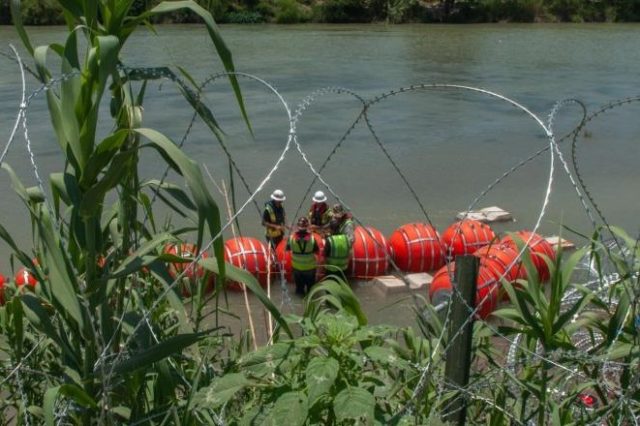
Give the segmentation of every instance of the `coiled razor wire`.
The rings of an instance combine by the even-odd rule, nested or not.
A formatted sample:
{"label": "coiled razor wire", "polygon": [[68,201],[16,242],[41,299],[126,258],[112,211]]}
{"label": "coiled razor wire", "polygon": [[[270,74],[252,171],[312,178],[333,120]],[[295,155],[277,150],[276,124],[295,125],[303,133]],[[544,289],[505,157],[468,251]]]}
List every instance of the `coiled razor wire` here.
{"label": "coiled razor wire", "polygon": [[[347,89],[332,88],[324,89],[305,99],[292,117],[286,102],[275,88],[257,77],[242,73],[224,73],[211,78],[211,82],[223,75],[235,75],[247,77],[261,83],[270,89],[279,99],[284,106],[289,117],[290,127],[286,145],[280,156],[273,167],[255,191],[248,190],[250,196],[216,236],[212,236],[210,242],[204,246],[192,264],[198,261],[202,255],[222,233],[233,222],[249,203],[254,202],[257,195],[271,178],[286,155],[292,142],[296,145],[297,150],[314,175],[314,180],[319,180],[327,189],[333,195],[346,206],[348,210],[353,211],[324,180],[320,174],[341,143],[347,138],[357,122],[364,118],[368,129],[394,168],[419,204],[427,221],[431,224],[427,214],[418,197],[401,170],[393,160],[376,134],[367,115],[367,110],[373,105],[387,98],[398,94],[421,89],[438,89],[436,88],[467,90],[477,92],[497,98],[507,102],[529,114],[544,130],[549,140],[549,146],[513,168],[495,181],[478,197],[471,204],[465,215],[479,202],[482,197],[510,173],[548,149],[550,153],[550,171],[544,199],[538,219],[534,227],[533,232],[537,230],[545,213],[552,187],[554,166],[554,152],[557,154],[572,182],[590,219],[594,222],[589,208],[582,197],[580,189],[574,180],[566,162],[563,158],[555,140],[552,127],[553,119],[562,105],[578,101],[572,100],[557,104],[550,114],[549,121],[547,126],[534,114],[516,102],[499,94],[482,89],[468,86],[440,84],[410,86],[385,93],[365,103],[362,111],[354,123],[341,139],[328,158],[317,172],[306,156],[297,139],[296,126],[303,113],[314,100],[316,96],[326,93],[347,93],[355,97],[362,102],[362,98]],[[52,80],[31,95],[25,103],[23,89],[23,100],[14,129],[0,160],[2,162],[14,138],[18,123],[22,122],[28,149],[30,153],[30,158],[40,189],[44,192],[42,184],[28,138],[26,122],[24,118],[30,100],[40,92],[64,80],[70,76],[63,76],[57,80]],[[180,281],[185,271],[175,278],[174,282],[161,294],[148,311],[144,313],[143,317],[136,326],[132,335],[147,321],[150,314],[171,289]],[[410,410],[414,399],[420,395],[424,379],[430,370],[431,362],[428,362],[418,383],[412,399],[402,411]],[[574,143],[580,129],[585,123],[584,116],[581,125],[573,133]],[[96,363],[96,367],[102,364],[107,356],[106,351]],[[436,348],[431,352],[435,353],[444,336],[440,335],[437,341]],[[121,351],[115,357],[114,365],[126,351]],[[185,140],[189,133],[193,120],[190,124],[181,143]],[[583,190],[587,192],[583,181],[580,177],[578,181]],[[106,383],[110,381],[113,371],[113,367],[107,376]],[[587,194],[587,199],[597,208],[591,196]],[[473,317],[477,308],[468,316],[468,322]],[[440,387],[438,398],[441,398],[444,387]],[[577,175],[575,153],[572,157]],[[630,103],[640,98],[631,98],[625,102]],[[598,214],[602,220],[606,222],[601,212],[597,210]],[[353,220],[362,225],[355,214]],[[446,313],[445,326],[449,318],[449,312]],[[123,346],[127,347],[131,339],[128,339]],[[554,360],[544,358],[548,363]],[[524,249],[518,255],[522,257]],[[449,348],[443,347],[444,352]],[[391,258],[392,265],[396,268]],[[454,286],[453,291],[458,291]],[[443,330],[447,329],[443,325]]]}

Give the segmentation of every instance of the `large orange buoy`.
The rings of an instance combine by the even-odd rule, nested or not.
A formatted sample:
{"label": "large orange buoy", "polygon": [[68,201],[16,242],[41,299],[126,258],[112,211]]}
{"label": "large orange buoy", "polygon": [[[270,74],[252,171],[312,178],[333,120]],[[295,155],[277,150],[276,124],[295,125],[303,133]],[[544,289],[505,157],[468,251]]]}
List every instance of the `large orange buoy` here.
{"label": "large orange buoy", "polygon": [[402,271],[409,272],[425,272],[434,270],[441,267],[444,263],[444,252],[440,237],[435,228],[428,224],[422,223],[406,224],[396,229],[389,239],[389,244],[391,248],[394,262]]}
{"label": "large orange buoy", "polygon": [[37,284],[37,280],[33,274],[28,270],[22,266],[16,273],[14,279],[16,286],[20,287],[26,284],[33,288]]}
{"label": "large orange buoy", "polygon": [[[535,233],[528,231],[519,231],[513,234],[524,243],[527,243],[530,253],[532,262],[538,273],[541,282],[549,281],[550,275],[549,267],[545,260],[545,257],[555,262],[555,252],[550,243],[546,241],[543,237]],[[506,236],[500,241],[517,251],[517,245],[511,236]]]}
{"label": "large orange buoy", "polygon": [[[246,270],[256,277],[262,286],[266,287],[269,272],[267,268],[267,250],[264,244],[260,241],[254,238],[248,237],[240,237],[230,239],[225,242],[225,261],[230,263],[235,266]],[[227,288],[234,291],[241,291],[242,287],[240,283],[231,281],[227,283]],[[273,264],[270,267],[275,268]]]}
{"label": "large orange buoy", "polygon": [[[285,279],[288,283],[293,283],[292,270],[291,251],[286,250],[288,239],[283,239],[276,248],[276,256],[277,264],[274,271],[277,274],[283,271]],[[324,269],[319,266],[324,264],[324,245],[325,243],[323,237],[317,233],[312,233],[313,237],[318,247],[318,252],[316,256],[318,266],[316,276],[316,280],[319,280],[324,274]]]}
{"label": "large orange buoy", "polygon": [[[499,277],[501,276],[485,266],[481,265],[478,271],[478,275],[476,283],[477,287],[475,299],[476,305],[480,304],[477,312],[477,316],[482,319],[486,318],[495,310],[498,305],[499,299]],[[455,263],[450,263],[437,271],[429,288],[429,296],[432,304],[437,305],[448,300],[452,292],[452,278],[455,274]]]}
{"label": "large orange buoy", "polygon": [[473,255],[479,257],[482,264],[504,276],[504,279],[510,282],[526,277],[526,272],[520,259],[518,259],[518,253],[510,246],[502,244],[492,244],[476,250]]}
{"label": "large orange buoy", "polygon": [[0,274],[0,306],[4,305],[5,304],[4,293],[4,288],[6,280],[4,276],[5,275]]}
{"label": "large orange buoy", "polygon": [[495,233],[488,225],[478,221],[470,219],[466,219],[459,222],[454,223],[447,228],[442,235],[442,240],[447,258],[453,260],[456,256],[461,255],[472,254],[481,247],[488,245],[491,241],[495,239]]}
{"label": "large orange buoy", "polygon": [[[181,285],[181,289],[183,296],[188,297],[192,295],[192,289],[205,274],[205,270],[201,266],[189,263],[173,262],[169,267],[169,273],[171,277],[175,279],[178,275],[182,275],[184,279]],[[198,253],[197,247],[193,244],[187,243],[176,244],[172,243],[164,247],[164,253],[170,254],[184,259],[193,261],[197,257]],[[212,292],[216,284],[212,273],[207,281],[206,293]],[[201,258],[209,258],[208,252],[203,252]]]}
{"label": "large orange buoy", "polygon": [[354,230],[355,238],[352,249],[352,255],[350,263],[350,272],[353,277],[364,279],[370,279],[385,274],[388,266],[388,254],[390,254],[389,246],[383,234],[377,229],[370,227],[366,228],[359,226]]}

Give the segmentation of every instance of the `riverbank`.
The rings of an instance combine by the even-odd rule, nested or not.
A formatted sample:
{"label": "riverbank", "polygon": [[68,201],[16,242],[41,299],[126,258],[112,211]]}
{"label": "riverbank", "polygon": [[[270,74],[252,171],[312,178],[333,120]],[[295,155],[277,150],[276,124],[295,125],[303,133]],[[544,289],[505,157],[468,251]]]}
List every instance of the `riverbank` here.
{"label": "riverbank", "polygon": [[[384,0],[195,0],[199,5],[210,12],[218,22],[239,24],[250,23],[370,23],[377,22],[400,23],[481,23],[504,22],[640,22],[640,2],[629,0],[580,1],[576,0]],[[64,19],[58,4],[51,0],[22,0],[22,7],[25,25],[53,25],[64,24]],[[191,23],[200,21],[195,13],[180,11],[163,17],[155,23]],[[134,0],[130,12],[137,14],[158,4],[161,0]],[[0,24],[10,24],[9,0],[0,0]]]}

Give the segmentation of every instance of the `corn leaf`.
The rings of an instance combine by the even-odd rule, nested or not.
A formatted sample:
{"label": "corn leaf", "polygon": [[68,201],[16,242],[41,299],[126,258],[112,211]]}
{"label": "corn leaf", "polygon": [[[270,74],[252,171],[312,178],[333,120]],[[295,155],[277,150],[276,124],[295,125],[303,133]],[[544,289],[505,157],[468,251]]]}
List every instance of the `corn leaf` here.
{"label": "corn leaf", "polygon": [[179,352],[205,338],[209,332],[200,332],[198,333],[182,334],[171,337],[155,345],[140,352],[134,354],[129,358],[112,365],[110,369],[115,374],[119,375],[133,372],[138,369],[159,361]]}
{"label": "corn leaf", "polygon": [[24,27],[22,19],[21,6],[21,0],[11,0],[10,5],[10,9],[12,20],[13,25],[14,25],[23,44],[30,54],[33,55],[34,50],[30,41],[27,33]]}

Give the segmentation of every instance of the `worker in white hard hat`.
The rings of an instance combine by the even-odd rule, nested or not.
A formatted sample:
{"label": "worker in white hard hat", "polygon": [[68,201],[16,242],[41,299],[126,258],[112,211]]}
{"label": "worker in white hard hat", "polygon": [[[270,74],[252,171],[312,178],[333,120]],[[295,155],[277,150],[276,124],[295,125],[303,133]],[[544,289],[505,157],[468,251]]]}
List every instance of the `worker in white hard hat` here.
{"label": "worker in white hard hat", "polygon": [[266,239],[268,243],[274,250],[283,238],[286,228],[285,222],[286,218],[283,203],[286,198],[284,192],[279,189],[275,189],[271,195],[269,200],[265,205],[262,217],[262,224],[266,229]]}
{"label": "worker in white hard hat", "polygon": [[312,204],[307,215],[310,223],[311,229],[317,232],[323,233],[328,230],[329,222],[331,218],[329,209],[327,203],[327,198],[323,191],[316,191],[312,199]]}

